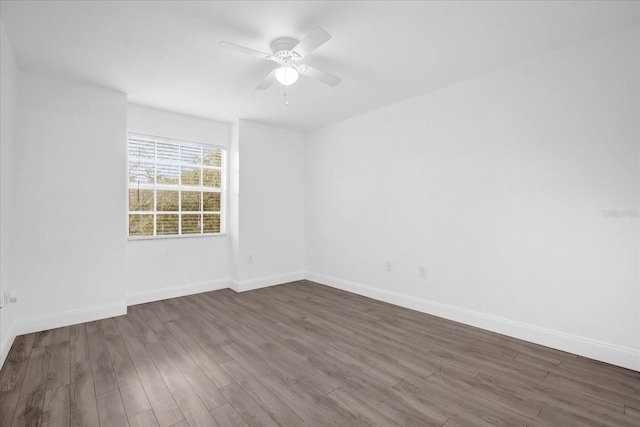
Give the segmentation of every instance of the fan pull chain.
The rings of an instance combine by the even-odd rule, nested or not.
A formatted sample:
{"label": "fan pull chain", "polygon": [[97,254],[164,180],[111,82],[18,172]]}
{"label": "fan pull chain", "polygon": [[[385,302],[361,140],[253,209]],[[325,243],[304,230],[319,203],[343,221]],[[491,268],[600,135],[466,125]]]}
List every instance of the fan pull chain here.
{"label": "fan pull chain", "polygon": [[286,86],[285,84],[284,89],[285,105],[289,106],[289,103],[287,95],[287,84]]}

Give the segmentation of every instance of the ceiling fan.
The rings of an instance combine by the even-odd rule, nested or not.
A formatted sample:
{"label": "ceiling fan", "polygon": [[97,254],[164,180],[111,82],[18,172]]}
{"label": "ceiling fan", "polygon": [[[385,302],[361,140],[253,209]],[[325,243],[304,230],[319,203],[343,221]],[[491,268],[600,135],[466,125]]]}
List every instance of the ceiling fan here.
{"label": "ceiling fan", "polygon": [[299,75],[302,75],[334,87],[341,82],[341,78],[327,72],[299,62],[331,38],[331,34],[319,27],[315,27],[306,37],[300,41],[287,37],[282,37],[274,40],[271,46],[273,53],[266,53],[224,41],[219,42],[220,46],[239,52],[259,57],[276,63],[280,66],[273,68],[255,89],[262,90],[269,88],[275,80],[287,86],[296,82]]}

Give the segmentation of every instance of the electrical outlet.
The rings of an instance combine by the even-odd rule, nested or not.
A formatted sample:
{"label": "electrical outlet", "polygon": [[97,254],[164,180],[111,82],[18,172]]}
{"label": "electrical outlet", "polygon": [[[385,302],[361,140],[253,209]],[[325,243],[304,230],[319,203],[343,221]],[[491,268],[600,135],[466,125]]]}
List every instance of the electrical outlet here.
{"label": "electrical outlet", "polygon": [[247,263],[249,264],[253,264],[254,260],[254,259],[253,255],[248,255],[247,258]]}
{"label": "electrical outlet", "polygon": [[5,304],[14,303],[18,302],[17,301],[17,291],[15,290],[6,291],[4,296]]}
{"label": "electrical outlet", "polygon": [[426,268],[423,266],[419,266],[418,272],[418,276],[423,279],[426,278]]}
{"label": "electrical outlet", "polygon": [[389,261],[388,260],[385,264],[386,270],[388,272],[392,272],[393,270],[393,266],[391,262]]}

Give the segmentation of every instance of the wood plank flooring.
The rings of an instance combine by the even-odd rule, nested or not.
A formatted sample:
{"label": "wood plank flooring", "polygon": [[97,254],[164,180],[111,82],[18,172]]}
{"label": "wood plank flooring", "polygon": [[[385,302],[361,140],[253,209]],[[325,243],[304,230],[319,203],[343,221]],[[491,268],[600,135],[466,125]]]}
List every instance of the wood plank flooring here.
{"label": "wood plank flooring", "polygon": [[0,374],[0,426],[251,426],[539,426],[640,426],[640,373],[408,310],[306,281],[302,281],[239,294],[225,290],[128,307],[128,315],[17,337]]}

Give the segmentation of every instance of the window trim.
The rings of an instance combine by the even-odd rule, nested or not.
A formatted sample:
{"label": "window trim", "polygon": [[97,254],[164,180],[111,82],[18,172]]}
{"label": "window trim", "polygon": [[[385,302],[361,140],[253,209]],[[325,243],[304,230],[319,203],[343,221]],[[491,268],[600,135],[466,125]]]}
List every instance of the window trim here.
{"label": "window trim", "polygon": [[[137,132],[127,132],[126,147],[126,175],[125,184],[126,208],[125,212],[126,218],[126,235],[128,241],[193,238],[227,236],[227,202],[228,146],[222,145],[185,140],[183,140]],[[129,143],[132,136],[153,139],[157,142],[167,142],[201,148],[216,148],[221,150],[221,167],[199,165],[200,169],[220,170],[220,227],[220,233],[197,233],[181,234],[182,226],[182,221],[178,221],[180,234],[156,235],[157,197],[157,192],[154,196],[154,211],[129,211],[129,191],[132,185],[129,181]],[[152,214],[154,218],[154,235],[130,236],[129,231],[129,214]],[[204,211],[182,211],[181,200],[182,191],[190,186],[183,187],[180,174],[178,188],[164,184],[138,184],[141,189],[178,191],[179,204],[176,213],[180,215],[184,213],[204,214]],[[200,201],[203,208],[203,193],[208,191],[203,191],[202,181],[205,173],[200,173],[200,186],[192,188],[201,194]],[[153,161],[154,167],[157,171],[158,162],[156,150]],[[160,161],[160,165],[175,164],[181,164],[178,162]],[[174,212],[167,211],[166,215]],[[163,210],[160,214],[165,214]],[[219,191],[210,191],[216,193]]]}

